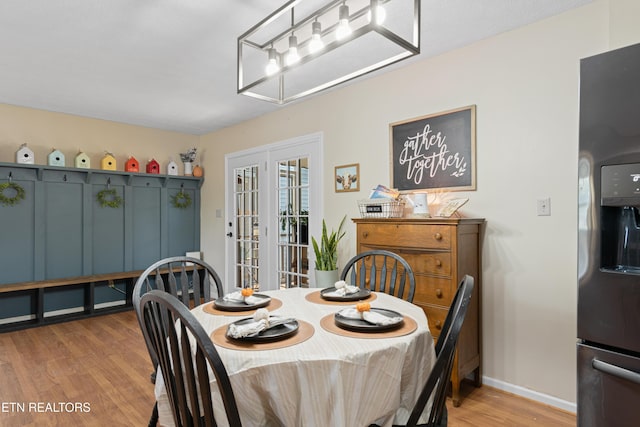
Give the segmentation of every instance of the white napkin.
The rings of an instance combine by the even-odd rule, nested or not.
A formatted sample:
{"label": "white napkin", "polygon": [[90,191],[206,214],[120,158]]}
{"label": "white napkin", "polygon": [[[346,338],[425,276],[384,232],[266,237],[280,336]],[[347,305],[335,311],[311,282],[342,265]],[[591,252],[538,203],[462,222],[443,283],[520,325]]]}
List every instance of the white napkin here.
{"label": "white napkin", "polygon": [[357,293],[360,289],[356,286],[348,285],[345,281],[341,280],[334,284],[335,291],[327,292],[323,294],[324,296],[339,297],[343,297],[352,294]]}
{"label": "white napkin", "polygon": [[368,311],[360,312],[355,308],[347,308],[340,311],[339,310],[339,314],[344,317],[351,319],[360,319],[372,324],[382,326],[389,325],[401,322],[403,318],[398,316],[390,317],[384,315],[373,311]]}
{"label": "white napkin", "polygon": [[249,322],[241,325],[235,324],[229,324],[227,334],[233,338],[242,338],[256,336],[261,332],[279,325],[287,323],[293,320],[292,318],[276,317],[270,317],[268,310],[262,308],[257,310],[253,317],[253,322]]}
{"label": "white napkin", "polygon": [[237,291],[226,295],[223,298],[224,301],[241,303],[245,303],[251,305],[257,304],[264,301],[264,299],[259,297],[251,296],[246,297],[242,295],[241,291]]}

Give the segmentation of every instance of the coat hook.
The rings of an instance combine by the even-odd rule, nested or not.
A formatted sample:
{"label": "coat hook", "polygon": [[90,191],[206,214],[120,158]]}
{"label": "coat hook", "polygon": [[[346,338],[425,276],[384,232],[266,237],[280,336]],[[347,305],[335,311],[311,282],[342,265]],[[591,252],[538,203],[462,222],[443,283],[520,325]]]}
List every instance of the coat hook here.
{"label": "coat hook", "polygon": [[10,170],[8,177],[9,183],[13,182],[12,181],[12,173]]}
{"label": "coat hook", "polygon": [[110,189],[111,182],[110,177],[107,179],[107,189]]}
{"label": "coat hook", "polygon": [[67,182],[67,174],[64,174],[63,177],[63,181],[66,182]]}

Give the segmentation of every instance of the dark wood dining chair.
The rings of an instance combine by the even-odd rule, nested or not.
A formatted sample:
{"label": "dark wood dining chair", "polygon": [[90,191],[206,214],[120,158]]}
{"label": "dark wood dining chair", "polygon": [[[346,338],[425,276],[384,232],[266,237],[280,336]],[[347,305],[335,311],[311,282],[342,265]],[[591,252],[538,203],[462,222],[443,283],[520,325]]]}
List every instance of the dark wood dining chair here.
{"label": "dark wood dining chair", "polygon": [[[143,332],[148,338],[158,359],[174,421],[176,427],[209,426],[217,426],[215,415],[220,420],[225,415],[230,426],[241,427],[241,422],[233,390],[225,367],[214,345],[202,326],[185,305],[175,296],[160,290],[151,290],[142,296],[139,308],[142,318]],[[219,411],[214,411],[212,400],[211,380],[208,368],[212,371],[225,411],[224,415]]]}
{"label": "dark wood dining chair", "polygon": [[[224,293],[221,280],[219,276],[212,266],[200,259],[183,256],[177,256],[162,259],[149,266],[139,277],[134,287],[132,298],[134,309],[141,327],[143,326],[140,308],[140,303],[142,295],[154,289],[159,289],[179,298],[184,305],[188,307],[210,301],[215,298],[222,297]],[[154,370],[151,375],[151,382],[155,384],[156,369],[158,365],[158,358],[149,339],[142,330]],[[157,404],[153,408],[148,427],[155,427],[158,419]]]}
{"label": "dark wood dining chair", "polygon": [[413,301],[415,290],[415,279],[413,271],[407,261],[398,254],[384,250],[373,250],[359,253],[347,262],[341,274],[340,278],[349,284],[358,287],[386,293],[411,302]]}
{"label": "dark wood dining chair", "polygon": [[[457,341],[471,300],[474,287],[474,278],[466,274],[458,288],[442,328],[441,333],[435,346],[436,361],[424,387],[415,404],[406,425],[402,426],[394,425],[394,427],[443,427],[447,425],[448,414],[447,416],[446,402]],[[431,396],[433,396],[433,402],[429,412],[427,422],[423,424],[417,424]]]}

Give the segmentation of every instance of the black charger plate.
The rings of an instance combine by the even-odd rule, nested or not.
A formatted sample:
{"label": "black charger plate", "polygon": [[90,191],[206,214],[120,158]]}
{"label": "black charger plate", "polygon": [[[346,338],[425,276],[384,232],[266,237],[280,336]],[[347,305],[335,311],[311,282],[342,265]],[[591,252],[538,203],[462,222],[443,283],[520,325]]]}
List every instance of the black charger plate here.
{"label": "black charger plate", "polygon": [[[229,339],[242,342],[251,342],[260,343],[278,341],[285,339],[297,333],[300,324],[294,319],[289,322],[273,327],[261,332],[255,336],[239,338],[230,337],[227,327],[226,337]],[[243,325],[256,321],[252,318],[245,318],[232,323],[238,325]]]}
{"label": "black charger plate", "polygon": [[399,317],[403,320],[389,325],[378,325],[367,322],[361,319],[354,319],[340,315],[340,312],[335,313],[334,318],[335,324],[339,327],[348,330],[360,332],[376,332],[392,330],[398,328],[404,323],[404,318],[400,313],[390,310],[378,308],[371,308],[370,311],[392,318],[393,317]]}
{"label": "black charger plate", "polygon": [[271,301],[271,297],[261,294],[254,293],[252,296],[261,299],[258,303],[252,304],[248,304],[244,302],[226,301],[222,298],[219,298],[214,301],[214,307],[222,311],[244,311],[251,310],[264,307],[268,305]]}
{"label": "black charger plate", "polygon": [[351,301],[356,301],[363,300],[370,297],[371,291],[367,289],[361,289],[356,293],[350,294],[343,296],[338,296],[326,295],[337,290],[335,287],[330,287],[322,290],[320,292],[321,297],[326,300],[331,301],[344,301],[342,302]]}

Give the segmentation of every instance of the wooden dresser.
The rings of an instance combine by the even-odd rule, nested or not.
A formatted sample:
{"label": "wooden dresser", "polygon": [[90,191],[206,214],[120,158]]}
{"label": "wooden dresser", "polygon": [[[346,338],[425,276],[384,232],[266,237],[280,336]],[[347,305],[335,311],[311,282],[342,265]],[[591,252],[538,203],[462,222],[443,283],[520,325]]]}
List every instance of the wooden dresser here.
{"label": "wooden dresser", "polygon": [[472,373],[476,387],[481,385],[481,298],[480,239],[484,219],[470,218],[426,218],[422,219],[402,218],[379,219],[374,218],[353,219],[357,226],[357,253],[375,249],[385,249],[397,253],[407,260],[413,269],[416,280],[416,290],[413,303],[423,308],[427,316],[430,329],[436,341],[438,337],[458,285],[466,273],[475,278],[475,287],[472,299],[459,339],[452,374],[452,396],[454,406],[460,406],[460,382],[468,375]]}

